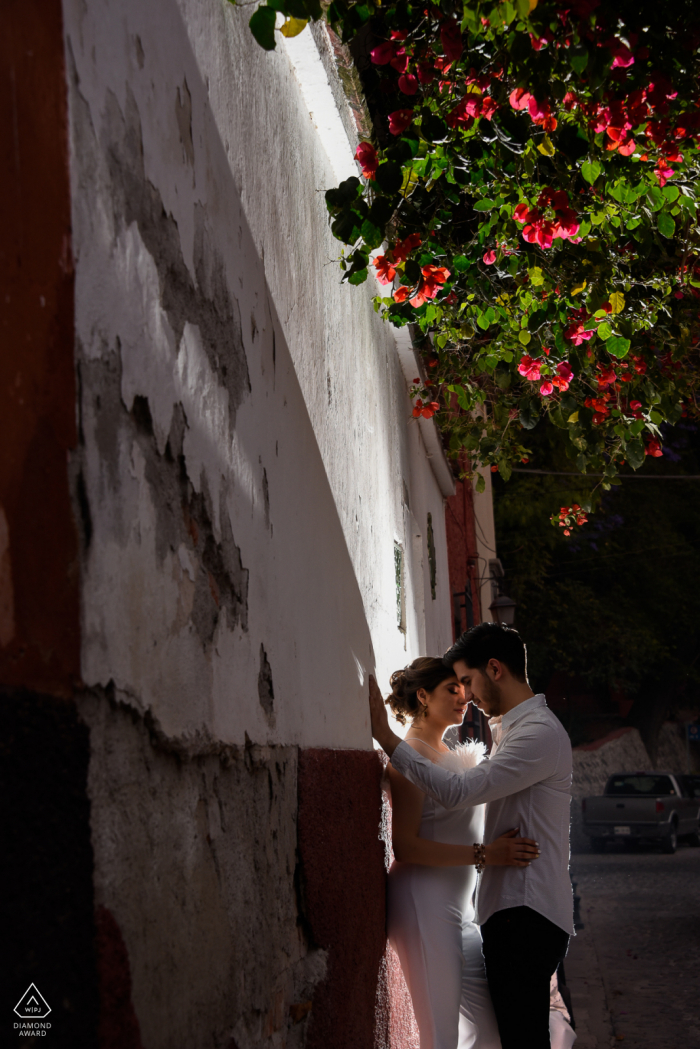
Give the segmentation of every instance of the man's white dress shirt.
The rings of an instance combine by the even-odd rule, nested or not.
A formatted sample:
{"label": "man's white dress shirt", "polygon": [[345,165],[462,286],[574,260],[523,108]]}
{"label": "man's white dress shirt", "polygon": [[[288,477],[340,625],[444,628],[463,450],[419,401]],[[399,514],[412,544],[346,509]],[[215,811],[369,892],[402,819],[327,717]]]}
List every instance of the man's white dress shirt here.
{"label": "man's white dress shirt", "polygon": [[524,701],[504,715],[488,722],[495,742],[490,757],[476,767],[460,772],[450,771],[421,756],[407,743],[402,741],[391,756],[392,765],[425,793],[447,808],[487,803],[484,842],[489,844],[506,831],[517,828],[520,835],[539,842],[540,856],[526,868],[487,865],[481,877],[477,895],[476,921],[483,925],[494,912],[513,907],[526,906],[540,913],[568,933],[573,933],[573,902],[569,870],[569,835],[572,756],[569,738],[560,721],[547,707],[544,695],[538,694]]}

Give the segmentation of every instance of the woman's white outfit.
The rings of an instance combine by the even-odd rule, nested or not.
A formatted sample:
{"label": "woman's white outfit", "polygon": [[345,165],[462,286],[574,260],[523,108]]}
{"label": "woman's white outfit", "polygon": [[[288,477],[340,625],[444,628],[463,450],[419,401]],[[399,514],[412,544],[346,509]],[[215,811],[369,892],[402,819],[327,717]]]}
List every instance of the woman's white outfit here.
{"label": "woman's white outfit", "polygon": [[[387,928],[390,941],[398,956],[411,997],[420,1035],[420,1049],[502,1049],[484,970],[480,928],[474,922],[473,899],[477,878],[474,866],[432,867],[394,861],[388,879]],[[419,837],[449,844],[469,845],[483,840],[485,805],[448,809],[425,796]],[[486,756],[483,743],[465,743],[439,755],[438,763],[457,772],[477,764]],[[552,1017],[550,1010],[550,1030],[553,1048],[570,1049],[576,1036],[560,1014]]]}
{"label": "woman's white outfit", "polygon": [[[394,862],[389,874],[388,897],[388,936],[399,957],[412,1000],[420,1035],[421,1049],[500,1049],[500,1040],[485,976],[479,927],[474,922],[473,896],[476,884],[475,866],[436,867]],[[419,837],[445,843],[463,845],[483,841],[484,805],[449,810],[425,796]],[[439,757],[440,763],[457,771],[475,765],[484,758],[484,744],[463,744]]]}

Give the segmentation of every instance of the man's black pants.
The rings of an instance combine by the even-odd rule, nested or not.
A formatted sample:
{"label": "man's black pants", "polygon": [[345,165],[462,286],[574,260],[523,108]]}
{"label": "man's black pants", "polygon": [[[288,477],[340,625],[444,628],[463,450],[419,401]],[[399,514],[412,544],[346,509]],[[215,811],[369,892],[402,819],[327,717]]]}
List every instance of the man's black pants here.
{"label": "man's black pants", "polygon": [[549,1049],[549,994],[551,977],[566,954],[569,938],[565,931],[531,908],[521,906],[495,912],[481,927],[486,973],[503,1049]]}

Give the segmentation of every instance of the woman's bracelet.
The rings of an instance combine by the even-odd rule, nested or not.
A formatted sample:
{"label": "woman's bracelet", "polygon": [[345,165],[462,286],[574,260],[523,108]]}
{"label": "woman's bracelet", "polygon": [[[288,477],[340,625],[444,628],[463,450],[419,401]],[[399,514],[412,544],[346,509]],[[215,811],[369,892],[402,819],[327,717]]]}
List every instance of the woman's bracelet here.
{"label": "woman's bracelet", "polygon": [[486,846],[482,843],[474,843],[473,847],[474,849],[474,854],[475,866],[477,874],[481,874],[486,864]]}

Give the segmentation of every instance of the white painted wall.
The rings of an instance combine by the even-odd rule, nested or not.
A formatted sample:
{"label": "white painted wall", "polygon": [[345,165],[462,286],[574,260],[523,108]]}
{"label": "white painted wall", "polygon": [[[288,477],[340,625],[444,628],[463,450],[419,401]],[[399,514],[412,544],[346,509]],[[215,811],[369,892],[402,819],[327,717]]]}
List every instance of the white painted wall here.
{"label": "white painted wall", "polygon": [[[410,402],[393,332],[373,312],[370,286],[342,286],[322,192],[352,169],[352,151],[327,105],[312,118],[308,100],[324,95],[323,80],[304,84],[304,64],[283,48],[266,55],[255,43],[246,24],[250,11],[219,0],[64,0],[64,16],[70,87],[71,156],[78,354],[81,370],[82,461],[94,532],[83,571],[83,677],[88,686],[113,682],[122,700],[151,711],[164,733],[184,739],[297,743],[309,746],[370,747],[365,674],[375,666],[382,686],[393,669],[426,652],[441,652],[452,642],[443,507],[444,463],[431,468],[430,434],[410,420]],[[148,399],[158,453],[162,457],[178,404],[188,417],[183,449],[187,476],[197,492],[210,493],[217,542],[230,532],[248,576],[247,622],[232,623],[222,612],[212,641],[204,644],[193,625],[195,594],[205,566],[187,537],[167,543],[158,487],[149,476],[149,455],[126,423],[136,397]],[[182,252],[193,300],[209,295],[221,262],[224,299],[232,301],[231,346],[224,334],[212,354],[194,312],[175,333],[177,315],[191,300],[168,298],[157,233],[129,215],[144,195],[162,202],[163,223],[171,215],[169,251]],[[394,541],[402,542],[406,555],[406,632],[398,630],[395,609]],[[257,695],[261,643],[265,648],[274,683],[274,724],[267,720]],[[108,422],[102,385],[110,366],[118,369],[121,421]],[[220,377],[238,338],[248,371],[235,390]],[[438,563],[436,601],[430,595],[426,537],[427,513],[432,513]],[[135,183],[124,181],[122,154],[141,172]],[[306,35],[307,65],[313,70],[312,39]]]}

